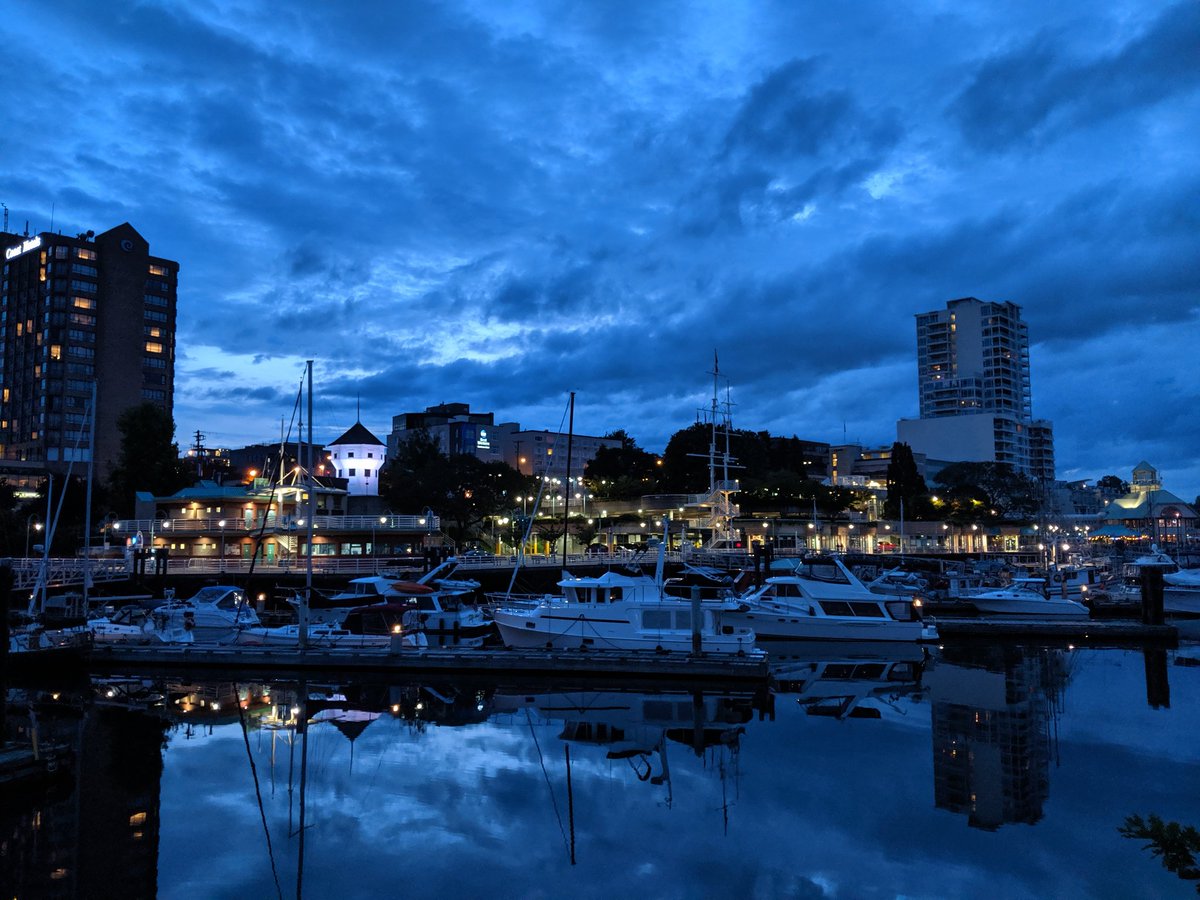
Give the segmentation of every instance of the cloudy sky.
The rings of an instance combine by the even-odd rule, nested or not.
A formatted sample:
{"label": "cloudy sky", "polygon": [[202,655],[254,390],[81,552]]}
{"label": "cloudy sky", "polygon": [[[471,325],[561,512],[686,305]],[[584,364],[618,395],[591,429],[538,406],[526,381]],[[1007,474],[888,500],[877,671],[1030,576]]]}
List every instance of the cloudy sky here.
{"label": "cloudy sky", "polygon": [[1020,303],[1031,330],[1034,413],[1055,423],[1059,478],[1123,475],[1144,457],[1187,499],[1200,493],[1200,397],[1194,359],[1200,344],[1200,7],[1195,2],[838,4],[698,2],[265,3],[241,0],[113,4],[17,1],[6,4],[0,191],[15,227],[68,233],[132,222],[157,254],[181,261],[176,416],[180,441],[198,428],[225,447],[279,435],[308,357],[316,360],[318,436],[328,440],[353,423],[358,395],[364,423],[383,438],[394,414],[454,400],[534,428],[558,428],[569,391],[577,391],[576,430],[595,434],[622,427],[653,451],[709,401],[713,350],[731,386],[735,425],[817,440],[891,443],[897,418],[917,415],[914,315],[964,295]]}

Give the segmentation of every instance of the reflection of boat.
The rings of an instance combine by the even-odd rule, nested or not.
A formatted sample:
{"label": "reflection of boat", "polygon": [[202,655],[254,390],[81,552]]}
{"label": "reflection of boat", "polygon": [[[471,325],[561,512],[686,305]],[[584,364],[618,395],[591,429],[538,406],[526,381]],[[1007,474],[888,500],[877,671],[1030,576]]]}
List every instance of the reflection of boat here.
{"label": "reflection of boat", "polygon": [[542,720],[563,722],[562,740],[606,746],[608,759],[617,759],[646,755],[660,748],[663,737],[689,745],[698,753],[708,746],[734,746],[753,714],[751,696],[724,696],[683,693],[661,693],[643,694],[612,691],[580,691],[531,695],[496,695],[493,700],[493,713],[529,712]]}
{"label": "reflection of boat", "polygon": [[[534,648],[691,651],[693,647],[693,603],[663,596],[661,582],[644,575],[628,575],[610,571],[595,577],[569,577],[560,582],[561,596],[544,598],[529,606],[499,606],[492,613],[506,646]],[[702,652],[723,653],[753,652],[754,632],[743,624],[734,624],[730,617],[738,605],[729,599],[701,603],[699,628]]]}
{"label": "reflection of boat", "polygon": [[258,617],[240,588],[226,585],[204,587],[191,598],[182,600],[169,597],[167,602],[153,611],[151,618],[153,630],[160,639],[169,642],[182,642],[201,641],[224,643],[233,642],[240,631],[260,624]]}
{"label": "reflection of boat", "polygon": [[882,718],[880,704],[891,704],[903,696],[919,692],[926,659],[924,648],[892,644],[837,645],[852,648],[839,656],[834,651],[823,657],[816,657],[812,643],[788,642],[788,653],[772,654],[772,672],[779,693],[797,694],[797,701],[809,715],[844,718]]}
{"label": "reflection of boat", "polygon": [[731,617],[754,629],[759,639],[875,641],[904,641],[937,640],[936,627],[921,622],[913,599],[894,599],[872,592],[836,557],[819,557],[789,562],[789,574],[768,577],[763,586],[738,597],[746,608]]}
{"label": "reflection of boat", "polygon": [[1045,581],[1039,578],[1017,578],[1008,586],[980,592],[970,597],[969,602],[981,613],[987,616],[1016,616],[1033,618],[1057,617],[1088,618],[1089,610],[1080,603],[1063,597],[1047,596],[1043,591]]}

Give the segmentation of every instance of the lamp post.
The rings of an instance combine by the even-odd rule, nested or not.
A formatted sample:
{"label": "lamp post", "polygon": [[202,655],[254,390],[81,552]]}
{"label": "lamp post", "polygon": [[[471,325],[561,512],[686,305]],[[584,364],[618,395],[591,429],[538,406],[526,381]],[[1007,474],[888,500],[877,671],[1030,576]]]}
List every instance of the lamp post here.
{"label": "lamp post", "polygon": [[220,535],[221,539],[220,546],[220,562],[219,567],[221,572],[225,572],[225,534],[226,520],[221,518],[218,523],[220,530]]}
{"label": "lamp post", "polygon": [[[371,556],[373,561],[372,569],[377,569],[374,562],[377,558],[377,539],[376,524],[373,519],[372,526]],[[388,522],[388,516],[380,516],[378,520],[378,525],[382,526],[386,526]]]}
{"label": "lamp post", "polygon": [[29,534],[31,530],[35,530],[41,532],[43,525],[40,521],[34,521],[38,516],[34,514],[27,517],[27,523],[25,547],[25,559],[29,558],[30,539]]}

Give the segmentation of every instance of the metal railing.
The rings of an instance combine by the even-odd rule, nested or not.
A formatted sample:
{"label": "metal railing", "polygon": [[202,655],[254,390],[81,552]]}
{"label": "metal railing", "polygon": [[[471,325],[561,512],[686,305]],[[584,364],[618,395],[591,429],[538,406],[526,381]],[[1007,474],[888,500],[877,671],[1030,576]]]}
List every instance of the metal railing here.
{"label": "metal railing", "polygon": [[85,572],[90,569],[92,584],[128,579],[130,572],[130,564],[125,558],[51,558],[44,561],[40,558],[15,558],[10,560],[14,577],[13,590],[28,590],[35,587],[42,572],[44,562],[45,582],[49,587],[83,585]]}
{"label": "metal railing", "polygon": [[[144,519],[123,519],[101,524],[97,531],[101,533],[110,533],[116,539],[141,533],[145,537],[151,535],[162,537],[175,533],[198,534],[241,534],[259,531],[263,526],[262,516],[231,515],[226,516],[195,518]],[[440,518],[436,516],[398,515],[366,516],[318,516],[313,517],[313,530],[365,533],[374,532],[435,533],[440,530]],[[268,514],[266,524],[267,533],[302,534],[307,527],[307,519],[302,515],[283,515]]]}

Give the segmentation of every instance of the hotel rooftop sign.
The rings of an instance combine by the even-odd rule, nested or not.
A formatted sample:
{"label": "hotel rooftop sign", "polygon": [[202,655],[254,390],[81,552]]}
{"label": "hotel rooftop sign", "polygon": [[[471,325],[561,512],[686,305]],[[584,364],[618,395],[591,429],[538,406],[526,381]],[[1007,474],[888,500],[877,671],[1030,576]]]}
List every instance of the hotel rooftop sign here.
{"label": "hotel rooftop sign", "polygon": [[20,244],[12,246],[6,249],[5,254],[5,259],[8,260],[20,255],[31,250],[39,248],[42,244],[42,238],[40,235],[26,240]]}

